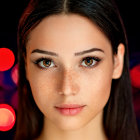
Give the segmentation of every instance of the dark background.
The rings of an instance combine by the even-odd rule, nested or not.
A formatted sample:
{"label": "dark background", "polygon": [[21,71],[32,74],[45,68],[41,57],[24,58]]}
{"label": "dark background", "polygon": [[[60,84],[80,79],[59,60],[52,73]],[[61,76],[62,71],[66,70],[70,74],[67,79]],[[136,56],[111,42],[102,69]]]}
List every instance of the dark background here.
{"label": "dark background", "polygon": [[[17,33],[17,28],[19,20],[20,17],[24,9],[27,5],[29,1],[30,0],[0,0],[0,48],[5,47],[11,49],[14,53],[16,58],[15,65],[17,62],[17,39],[16,41]],[[116,0],[116,2],[120,11],[121,16],[124,22],[128,39],[129,55],[130,65],[130,69],[139,64],[140,64],[140,45],[139,41],[140,25],[140,20],[139,22],[140,15],[140,11],[139,0]],[[139,125],[139,131],[140,129],[140,89],[138,89],[137,92],[137,94],[133,94],[134,99],[134,105],[137,106],[137,110],[134,111],[136,111],[137,121]],[[12,138],[15,132],[15,125],[14,128],[11,130],[7,132],[0,132],[0,140],[12,140]],[[8,73],[4,74],[7,75],[7,74]]]}

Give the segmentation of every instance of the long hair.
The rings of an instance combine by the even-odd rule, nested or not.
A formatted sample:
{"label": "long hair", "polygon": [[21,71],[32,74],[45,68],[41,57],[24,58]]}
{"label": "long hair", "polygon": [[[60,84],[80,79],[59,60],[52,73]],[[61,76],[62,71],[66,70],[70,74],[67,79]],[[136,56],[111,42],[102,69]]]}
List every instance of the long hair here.
{"label": "long hair", "polygon": [[18,90],[19,94],[18,101],[17,126],[16,131],[15,140],[30,140],[38,137],[42,131],[43,125],[43,114],[38,108],[34,101],[29,83],[26,77],[25,65],[26,51],[26,43],[28,40],[28,35],[45,17],[58,14],[77,14],[86,17],[98,26],[103,33],[107,36],[111,43],[112,47],[112,53],[117,55],[117,48],[119,43],[123,43],[125,47],[124,63],[122,75],[119,79],[112,79],[111,92],[108,102],[104,108],[103,120],[103,124],[106,135],[109,140],[138,140],[139,135],[137,126],[136,119],[133,107],[130,76],[129,73],[129,66],[128,47],[127,38],[124,26],[117,7],[113,0],[31,0],[28,5],[23,14],[19,22],[18,33],[18,59],[19,79],[19,83]]}

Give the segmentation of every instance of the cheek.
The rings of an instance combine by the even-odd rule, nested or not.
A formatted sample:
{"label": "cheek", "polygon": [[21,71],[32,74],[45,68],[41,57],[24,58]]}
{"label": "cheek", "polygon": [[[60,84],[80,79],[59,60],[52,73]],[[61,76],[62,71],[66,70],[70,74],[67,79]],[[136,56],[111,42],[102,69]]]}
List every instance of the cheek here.
{"label": "cheek", "polygon": [[107,102],[109,98],[111,89],[112,79],[112,69],[110,69],[106,67],[106,68],[102,69],[104,68],[99,69],[92,74],[87,78],[87,82],[88,84],[84,87],[86,87],[85,91],[86,89],[87,94],[85,98],[87,99],[87,104],[88,102],[91,108],[91,110],[98,111],[103,109]]}
{"label": "cheek", "polygon": [[55,79],[51,77],[50,76],[40,72],[40,74],[38,71],[38,73],[32,70],[33,71],[29,73],[29,81],[33,97],[35,101],[35,102],[41,111],[44,112],[44,109],[45,111],[47,106],[49,109],[49,105],[52,105],[55,100],[55,96],[53,95],[57,92],[54,92],[55,87],[54,87],[55,85],[54,80],[49,80],[51,79]]}

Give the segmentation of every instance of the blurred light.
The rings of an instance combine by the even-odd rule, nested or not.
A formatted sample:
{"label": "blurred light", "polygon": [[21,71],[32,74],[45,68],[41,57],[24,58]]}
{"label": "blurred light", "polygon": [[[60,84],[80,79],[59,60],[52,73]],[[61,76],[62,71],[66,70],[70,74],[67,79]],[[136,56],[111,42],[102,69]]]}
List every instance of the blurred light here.
{"label": "blurred light", "polygon": [[15,61],[15,57],[14,54],[10,49],[6,48],[0,48],[0,71],[5,71],[10,69],[13,65]]}
{"label": "blurred light", "polygon": [[11,72],[11,76],[13,81],[17,86],[18,80],[18,64],[16,64],[13,68]]}
{"label": "blurred light", "polygon": [[7,104],[0,104],[0,131],[7,131],[13,128],[13,127],[15,123],[16,117],[14,109],[9,105]]}
{"label": "blurred light", "polygon": [[133,86],[134,87],[140,89],[140,64],[135,66],[130,70],[131,81]]}

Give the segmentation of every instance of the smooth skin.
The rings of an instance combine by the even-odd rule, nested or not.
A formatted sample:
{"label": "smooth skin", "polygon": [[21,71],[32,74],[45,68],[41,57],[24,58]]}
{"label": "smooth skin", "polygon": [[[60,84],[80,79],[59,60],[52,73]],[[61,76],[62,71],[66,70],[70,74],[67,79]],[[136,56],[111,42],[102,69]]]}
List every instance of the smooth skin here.
{"label": "smooth skin", "polygon": [[[106,140],[107,138],[105,135],[102,122],[103,118],[103,110],[109,98],[111,89],[112,79],[116,79],[120,77],[122,73],[123,65],[124,54],[125,52],[123,44],[119,44],[118,49],[117,55],[113,55],[110,42],[108,39],[95,24],[88,19],[79,15],[74,14],[66,15],[60,14],[62,15],[54,15],[46,18],[41,21],[37,27],[32,30],[29,36],[28,41],[26,45],[27,49],[26,66],[26,76],[30,84],[33,96],[34,99],[38,107],[44,115],[44,127],[42,132],[38,140],[100,140]],[[78,114],[73,116],[67,116],[63,115],[55,109],[55,106],[58,106],[62,104],[77,104],[86,105],[82,111]],[[100,62],[93,59],[89,62],[83,59],[89,56],[99,58]],[[97,50],[79,55],[74,55],[80,52],[91,49],[93,48]],[[37,63],[38,58],[39,59],[43,57],[53,60],[47,63],[44,59]],[[44,51],[49,51],[57,54],[57,56],[44,53]],[[92,65],[90,69],[88,64]],[[43,51],[38,51],[38,49],[43,50]],[[112,61],[114,56],[114,62]]]}

